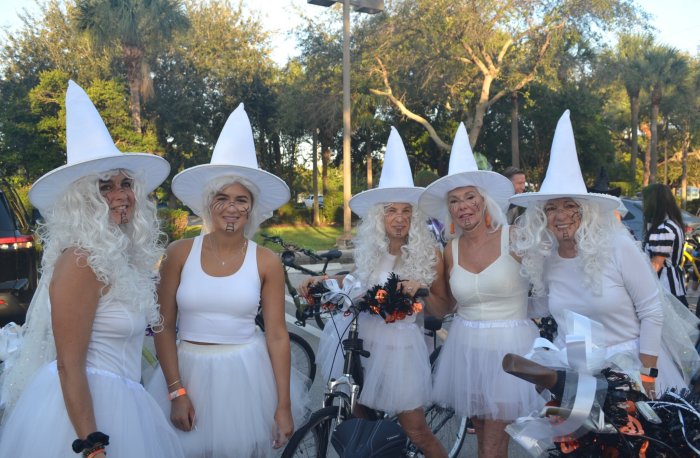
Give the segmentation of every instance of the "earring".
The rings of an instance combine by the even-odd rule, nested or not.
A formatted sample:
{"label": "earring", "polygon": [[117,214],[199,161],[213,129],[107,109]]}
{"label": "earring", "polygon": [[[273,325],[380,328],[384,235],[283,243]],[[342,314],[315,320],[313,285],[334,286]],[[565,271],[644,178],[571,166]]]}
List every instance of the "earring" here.
{"label": "earring", "polygon": [[454,235],[455,233],[456,232],[454,223],[451,223],[450,226],[450,234]]}
{"label": "earring", "polygon": [[490,214],[487,213],[485,216],[485,222],[486,226],[490,227],[491,225],[492,219],[490,215]]}

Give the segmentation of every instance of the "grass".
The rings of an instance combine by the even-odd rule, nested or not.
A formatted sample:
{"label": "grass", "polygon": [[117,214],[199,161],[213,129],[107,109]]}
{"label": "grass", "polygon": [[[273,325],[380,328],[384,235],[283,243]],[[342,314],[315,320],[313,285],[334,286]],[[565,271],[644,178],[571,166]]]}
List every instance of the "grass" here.
{"label": "grass", "polygon": [[[279,246],[269,243],[265,244],[259,233],[277,236],[281,237],[284,241],[298,246],[316,251],[320,251],[332,249],[336,246],[336,239],[342,235],[342,227],[338,226],[329,226],[315,227],[304,224],[297,225],[284,225],[264,227],[254,236],[254,242],[278,252],[283,249]],[[201,225],[195,225],[187,227],[184,237],[193,237],[200,234]]]}

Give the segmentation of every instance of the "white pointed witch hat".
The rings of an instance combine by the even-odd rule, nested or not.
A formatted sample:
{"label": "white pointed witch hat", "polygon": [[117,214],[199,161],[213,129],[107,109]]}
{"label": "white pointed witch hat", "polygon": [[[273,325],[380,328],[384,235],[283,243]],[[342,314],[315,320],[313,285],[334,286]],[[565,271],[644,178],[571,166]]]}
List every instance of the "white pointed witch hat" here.
{"label": "white pointed witch hat", "polygon": [[125,169],[135,174],[143,181],[146,192],[151,192],[167,178],[171,167],[166,160],[156,155],[145,153],[123,153],[118,150],[97,110],[83,89],[74,82],[69,81],[66,97],[66,127],[67,163],[45,174],[35,182],[29,192],[29,198],[33,205],[43,213],[49,211],[57,199],[64,194],[70,185],[78,179],[91,174],[97,174],[116,169]]}
{"label": "white pointed witch hat", "polygon": [[454,189],[466,186],[473,186],[481,188],[505,210],[508,205],[508,198],[514,194],[514,188],[510,180],[502,175],[491,171],[479,170],[470,145],[466,127],[461,122],[456,132],[450,155],[450,160],[447,175],[431,183],[420,198],[419,205],[422,211],[432,217],[444,221],[448,214],[447,201],[447,194]]}
{"label": "white pointed witch hat", "polygon": [[597,193],[589,193],[583,179],[577,155],[573,130],[570,118],[570,113],[567,109],[559,119],[555,132],[550,155],[550,160],[545,177],[538,192],[528,192],[515,195],[510,198],[510,203],[523,207],[528,207],[534,203],[565,197],[581,199],[595,202],[602,208],[612,210],[616,209],[620,204],[620,200],[616,197],[610,195]]}
{"label": "white pointed witch hat", "polygon": [[415,187],[406,151],[398,131],[392,126],[391,131],[387,144],[385,156],[379,183],[377,188],[364,191],[352,197],[349,204],[353,212],[363,218],[372,206],[379,203],[387,203],[398,202],[416,205],[424,187]]}
{"label": "white pointed witch hat", "polygon": [[290,190],[283,180],[273,174],[258,168],[252,128],[242,102],[228,118],[218,138],[209,164],[198,165],[182,171],[173,178],[172,185],[173,193],[197,215],[202,216],[206,204],[203,194],[206,184],[216,178],[227,176],[237,176],[245,178],[253,184],[254,189],[250,189],[258,214],[270,217],[273,211],[290,200]]}

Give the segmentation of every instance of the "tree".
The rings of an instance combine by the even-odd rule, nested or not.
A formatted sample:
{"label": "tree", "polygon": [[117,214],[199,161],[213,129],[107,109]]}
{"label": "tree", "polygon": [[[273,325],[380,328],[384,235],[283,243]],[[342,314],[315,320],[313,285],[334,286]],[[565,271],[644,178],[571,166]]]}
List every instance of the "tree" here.
{"label": "tree", "polygon": [[185,28],[189,24],[180,0],[77,0],[75,14],[76,25],[79,30],[87,32],[99,48],[106,48],[118,43],[126,72],[126,79],[128,83],[130,96],[129,102],[134,131],[142,133],[141,102],[150,96],[150,74],[148,63],[149,52],[169,41],[175,31]]}
{"label": "tree", "polygon": [[656,45],[648,49],[646,53],[646,59],[648,63],[649,73],[650,99],[651,103],[650,122],[651,139],[650,152],[649,183],[657,183],[658,149],[658,132],[659,108],[665,92],[673,86],[678,84],[687,77],[688,67],[688,60],[674,48],[662,45]]}
{"label": "tree", "polygon": [[550,60],[553,52],[565,38],[572,36],[594,36],[593,27],[605,29],[625,22],[634,16],[632,2],[628,0],[605,0],[594,2],[567,0],[555,2],[540,0],[402,0],[394,3],[385,16],[366,24],[374,30],[375,51],[366,57],[365,65],[371,66],[376,78],[376,84],[372,92],[385,98],[403,116],[421,125],[441,150],[449,150],[449,144],[436,126],[445,117],[467,121],[471,144],[475,145],[484,123],[484,117],[495,103],[514,92],[521,90],[538,77],[539,72]]}
{"label": "tree", "polygon": [[606,76],[611,76],[621,81],[625,88],[630,107],[630,136],[631,140],[630,151],[630,172],[633,182],[636,174],[636,164],[638,152],[638,141],[640,98],[640,92],[648,83],[650,69],[646,58],[645,51],[653,46],[653,37],[648,34],[621,34],[618,39],[617,47],[614,54],[607,54],[603,60],[603,64],[607,69]]}

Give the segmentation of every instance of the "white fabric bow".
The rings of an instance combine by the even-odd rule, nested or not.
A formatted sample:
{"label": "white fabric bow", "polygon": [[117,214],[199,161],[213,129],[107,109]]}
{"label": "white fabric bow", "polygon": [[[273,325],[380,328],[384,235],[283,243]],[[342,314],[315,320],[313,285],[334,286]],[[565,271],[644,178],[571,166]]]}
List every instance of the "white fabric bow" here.
{"label": "white fabric bow", "polygon": [[329,291],[325,293],[321,296],[321,304],[330,303],[336,304],[342,311],[347,311],[353,303],[351,302],[365,292],[360,281],[356,279],[353,275],[347,274],[343,280],[343,287],[341,288],[335,279],[328,279],[323,281],[323,284]]}

